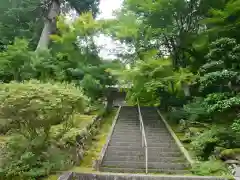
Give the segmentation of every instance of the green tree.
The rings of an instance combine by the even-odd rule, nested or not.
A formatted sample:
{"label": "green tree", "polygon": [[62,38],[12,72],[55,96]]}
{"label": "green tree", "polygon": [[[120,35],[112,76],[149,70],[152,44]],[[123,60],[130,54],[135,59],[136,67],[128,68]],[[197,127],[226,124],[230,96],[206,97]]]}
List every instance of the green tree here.
{"label": "green tree", "polygon": [[239,14],[240,10],[239,5],[240,7],[240,1],[238,0],[230,0],[232,1],[228,1],[228,2],[224,8],[220,9],[211,9],[210,13],[210,17],[204,20],[203,22],[207,24],[208,27],[209,25],[209,32],[212,36],[223,37],[227,37],[236,39],[239,44],[240,42],[240,37],[238,33],[239,29],[240,29],[239,22],[240,15]]}
{"label": "green tree", "polygon": [[29,40],[29,44],[32,49],[35,49],[41,32],[41,27],[43,26],[43,22],[41,18],[40,19],[42,12],[41,6],[41,2],[38,0],[21,0],[17,1],[1,0],[0,13],[0,51],[6,49],[7,44],[13,44],[14,40],[16,37],[20,38],[24,38]]}
{"label": "green tree", "polygon": [[75,9],[76,12],[80,15],[85,12],[92,11],[93,15],[97,13],[98,9],[99,0],[86,0],[82,1],[78,0],[52,0],[50,1],[43,1],[44,11],[46,12],[44,15],[44,26],[39,40],[38,43],[37,49],[47,49],[49,45],[50,41],[50,35],[52,34],[56,34],[57,30],[56,25],[57,21],[57,17],[60,15],[61,11],[61,7],[63,6],[65,11],[71,9]]}

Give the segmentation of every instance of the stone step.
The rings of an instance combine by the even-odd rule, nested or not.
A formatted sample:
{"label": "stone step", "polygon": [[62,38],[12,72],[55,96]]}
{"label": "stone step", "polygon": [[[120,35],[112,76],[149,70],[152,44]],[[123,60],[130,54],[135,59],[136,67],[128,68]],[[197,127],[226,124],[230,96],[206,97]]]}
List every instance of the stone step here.
{"label": "stone step", "polygon": [[131,122],[133,123],[118,122],[115,126],[116,127],[122,128],[120,127],[125,128],[130,128],[128,127],[138,128],[139,131],[140,127],[140,124],[139,123],[135,123]]}
{"label": "stone step", "polygon": [[148,124],[153,123],[165,124],[160,120],[160,117],[150,117],[142,116],[143,120]]}
{"label": "stone step", "polygon": [[[112,139],[116,141],[122,141],[131,140],[129,139],[136,141],[141,141],[142,135],[140,134],[136,134],[136,135],[132,133],[131,135],[126,133],[126,135],[125,136],[120,134],[114,134],[112,135]],[[160,138],[154,137],[148,137],[147,135],[146,140],[147,138],[147,142],[154,143],[154,142],[159,143],[163,143],[167,142],[171,143],[175,143],[174,139],[170,137],[164,137]]]}
{"label": "stone step", "polygon": [[[109,146],[114,147],[124,147],[122,146],[126,147],[139,148],[143,148],[142,143],[140,140],[138,143],[129,141],[127,141],[123,143],[121,143],[121,144],[116,141],[110,141]],[[151,150],[153,148],[160,148],[160,149],[164,148],[164,151],[168,151],[174,149],[174,152],[179,151],[180,151],[178,147],[175,145],[168,144],[168,147],[163,145],[159,143],[149,143],[148,141],[148,149]],[[162,150],[161,152],[163,152]]]}
{"label": "stone step", "polygon": [[[163,169],[180,170],[184,170],[189,167],[183,163],[179,163],[175,162],[176,163],[167,162],[169,163],[159,162],[148,162],[148,167],[152,169]],[[112,167],[116,167],[133,168],[140,169],[145,167],[145,162],[126,161],[104,161],[103,164],[103,166]]]}
{"label": "stone step", "polygon": [[[142,135],[139,135],[139,137],[134,137],[133,139],[133,137],[117,136],[113,134],[111,141],[118,142],[141,142],[142,140]],[[151,144],[158,143],[163,143],[176,144],[175,141],[176,140],[170,139],[169,138],[166,142],[166,139],[159,139],[147,138],[147,143]]]}
{"label": "stone step", "polygon": [[133,124],[140,124],[140,121],[137,119],[118,119],[117,123],[120,124],[124,125]]}
{"label": "stone step", "polygon": [[132,125],[136,125],[140,124],[140,122],[134,119],[130,119],[126,120],[119,119],[117,123],[117,124],[122,125],[124,126],[125,124],[125,126],[129,124]]}
{"label": "stone step", "polygon": [[122,121],[126,120],[126,121],[130,120],[139,121],[139,119],[138,115],[130,115],[124,114],[126,115],[119,115],[118,119],[122,120]]}
{"label": "stone step", "polygon": [[[109,155],[105,157],[104,156],[104,161],[115,161],[113,160],[118,161],[137,161],[144,162],[145,160],[145,156],[144,154],[138,155],[134,155],[128,156],[124,155],[122,156],[118,154],[112,154],[114,155]],[[186,162],[186,159],[182,157],[176,157],[168,156],[170,157],[158,156],[150,156],[149,158],[148,156],[148,161],[151,162],[162,162],[166,163],[171,162]]]}
{"label": "stone step", "polygon": [[125,126],[127,127],[116,125],[114,131],[114,132],[118,132],[131,131],[135,131],[141,133],[140,130],[140,128],[135,126]]}
{"label": "stone step", "polygon": [[[125,152],[126,156],[130,156],[136,154],[136,155],[140,155],[145,153],[145,149],[140,147],[139,148],[135,147],[135,148],[128,147],[124,147],[108,146],[107,151],[107,153],[111,154],[115,154],[124,155]],[[162,148],[158,148],[152,147],[154,148],[148,148],[148,153],[149,157],[152,156],[172,156],[177,157],[182,155],[180,151],[177,149],[171,148],[173,149]]]}
{"label": "stone step", "polygon": [[[123,174],[105,173],[95,173],[97,174],[91,173],[74,173],[75,178],[73,179],[78,180],[131,180],[155,180],[225,180],[228,178],[220,177],[201,176],[189,176],[179,175],[166,175],[160,174],[162,175],[152,174],[147,174],[149,175],[143,174]],[[68,175],[69,175],[69,173],[65,173]],[[187,173],[182,173],[184,174],[188,173],[186,172]]]}
{"label": "stone step", "polygon": [[[140,147],[142,143],[141,142],[141,141],[130,142],[116,141],[110,141],[110,145],[113,146],[130,146],[135,147],[135,145],[140,145]],[[154,144],[154,147],[158,147],[171,148],[178,148],[176,144],[172,143],[161,143],[147,142],[148,146],[150,146],[151,144],[152,148]]]}
{"label": "stone step", "polygon": [[[101,166],[100,171],[106,172],[110,172],[125,173],[145,173],[145,169],[126,168],[120,168],[106,167],[102,167]],[[185,170],[179,170],[163,169],[148,169],[148,172],[151,173],[155,173],[172,174],[179,174],[177,175],[189,174],[189,171]],[[181,179],[177,179],[175,180],[179,180]]]}
{"label": "stone step", "polygon": [[[141,132],[140,131],[136,131],[123,129],[124,130],[120,130],[118,131],[116,130],[114,131],[114,135],[125,136],[123,135],[128,136],[130,136],[128,137],[133,136],[130,138],[135,138],[140,134],[141,136]],[[153,133],[150,134],[146,133],[146,138],[149,139],[160,140],[164,139],[168,140],[173,139],[171,135],[169,134],[161,134],[160,132],[158,136],[158,133],[153,134]]]}

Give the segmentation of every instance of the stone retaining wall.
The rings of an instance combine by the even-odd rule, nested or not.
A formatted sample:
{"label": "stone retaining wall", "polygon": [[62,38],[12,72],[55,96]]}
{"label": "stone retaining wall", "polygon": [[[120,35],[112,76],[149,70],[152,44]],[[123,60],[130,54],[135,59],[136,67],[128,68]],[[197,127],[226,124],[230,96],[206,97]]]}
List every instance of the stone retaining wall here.
{"label": "stone retaining wall", "polygon": [[199,176],[168,176],[152,175],[128,174],[125,175],[121,174],[112,174],[108,173],[94,174],[77,173],[69,174],[68,172],[68,176],[66,173],[66,179],[57,179],[60,180],[228,180],[225,178],[221,177],[217,177],[203,176],[205,177]]}

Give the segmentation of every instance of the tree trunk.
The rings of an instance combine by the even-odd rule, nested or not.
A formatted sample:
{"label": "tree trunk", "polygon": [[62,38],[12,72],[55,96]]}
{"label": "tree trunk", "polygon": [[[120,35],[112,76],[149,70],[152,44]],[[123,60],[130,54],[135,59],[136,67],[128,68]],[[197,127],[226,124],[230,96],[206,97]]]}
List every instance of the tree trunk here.
{"label": "tree trunk", "polygon": [[60,4],[59,0],[52,0],[52,3],[49,10],[47,17],[45,18],[44,27],[41,34],[36,50],[43,49],[48,49],[48,48],[50,41],[50,35],[54,33],[54,31],[56,28],[56,19],[59,14],[60,14]]}

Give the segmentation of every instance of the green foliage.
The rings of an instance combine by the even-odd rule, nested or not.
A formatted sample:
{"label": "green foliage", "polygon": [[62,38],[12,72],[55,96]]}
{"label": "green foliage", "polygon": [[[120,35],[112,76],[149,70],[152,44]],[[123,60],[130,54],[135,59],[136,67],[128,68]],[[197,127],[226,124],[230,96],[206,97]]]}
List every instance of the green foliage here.
{"label": "green foliage", "polygon": [[215,36],[218,36],[235,38],[239,41],[239,36],[237,32],[238,32],[239,28],[239,7],[240,1],[238,0],[233,0],[235,1],[228,0],[230,1],[224,1],[226,2],[224,8],[218,9],[213,9],[210,11],[211,17],[207,18],[205,21],[205,22],[209,27],[209,33],[211,34],[215,34]]}
{"label": "green foliage", "polygon": [[223,150],[220,154],[220,158],[224,160],[228,160],[231,159],[232,160],[237,159],[237,156],[240,155],[240,148],[236,148],[234,149],[227,149]]}
{"label": "green foliage", "polygon": [[81,82],[81,86],[82,86],[85,93],[87,95],[90,97],[94,98],[92,99],[94,100],[101,96],[101,93],[102,87],[100,83],[101,82],[95,79],[90,75],[86,74]]}
{"label": "green foliage", "polygon": [[5,51],[0,52],[0,77],[1,81],[5,82],[9,82],[13,80],[18,81],[28,80],[33,79],[45,80],[44,81],[51,79],[58,80],[67,79],[62,75],[66,75],[61,71],[66,71],[61,63],[57,62],[54,56],[51,51],[45,50],[47,51],[39,51],[35,52],[30,50],[28,41],[24,39],[16,39],[12,45],[8,45]]}
{"label": "green foliage", "polygon": [[239,145],[237,138],[234,133],[230,130],[228,128],[228,131],[225,127],[217,126],[212,126],[210,130],[207,130],[198,136],[193,138],[193,140],[191,143],[191,145],[192,149],[195,153],[200,159],[207,160],[213,153],[215,149],[215,147],[222,147],[226,148],[233,147],[238,147]]}
{"label": "green foliage", "polygon": [[35,49],[37,42],[41,32],[41,29],[43,25],[43,20],[41,17],[42,13],[41,2],[37,0],[22,0],[16,1],[2,0],[1,2],[0,13],[1,11],[0,20],[0,51],[6,49],[7,45],[12,44],[13,44],[15,38],[23,38],[28,39],[31,49]]}
{"label": "green foliage", "polygon": [[[79,132],[72,121],[74,112],[83,110],[86,99],[81,90],[75,87],[56,83],[23,82],[32,79],[36,79],[44,82],[55,81],[73,83],[81,87],[84,93],[94,102],[104,95],[108,86],[116,83],[116,77],[112,70],[118,68],[118,74],[124,80],[124,84],[133,86],[128,93],[128,98],[134,105],[138,99],[141,104],[159,106],[167,110],[172,109],[170,119],[176,122],[183,120],[187,123],[200,123],[204,122],[217,123],[216,127],[209,123],[209,130],[194,133],[191,139],[193,149],[199,157],[207,160],[212,154],[216,147],[234,148],[239,146],[237,142],[239,133],[239,73],[240,66],[239,5],[240,1],[222,0],[199,0],[195,1],[177,0],[163,0],[159,1],[143,0],[127,0],[123,2],[123,7],[117,14],[117,20],[102,21],[94,19],[99,1],[95,0],[60,0],[61,12],[67,12],[72,8],[82,15],[70,24],[63,17],[59,17],[57,23],[58,32],[51,32],[52,45],[48,51],[33,51],[40,34],[39,30],[49,10],[48,4],[34,0],[9,1],[5,0],[1,3],[0,28],[0,80],[7,83],[13,80],[21,83],[12,82],[0,85],[0,131],[5,133],[10,129],[21,134],[18,139],[19,143],[13,139],[8,143],[5,152],[10,151],[5,157],[14,159],[12,164],[8,164],[4,159],[5,166],[1,170],[8,178],[37,179],[53,170],[63,169],[56,159],[65,159],[67,155],[54,146],[54,141],[61,140],[64,145],[56,143],[62,147],[67,144],[74,145],[75,137]],[[120,58],[127,58],[131,65],[131,69],[123,70],[120,62],[103,62],[99,55],[99,50],[94,41],[95,36],[104,32],[122,43],[129,49],[121,52]],[[216,161],[216,168],[210,167],[210,161],[197,167],[194,172],[201,175],[210,174],[223,175],[225,171]],[[64,123],[52,133],[51,128],[60,122]],[[51,139],[54,135],[54,140],[49,141],[48,133]],[[220,122],[224,123],[224,128],[220,127]],[[58,152],[55,157],[51,152]],[[70,157],[66,164],[70,164]],[[201,22],[204,18],[209,18]],[[27,38],[23,40],[18,38]]]}
{"label": "green foliage", "polygon": [[224,70],[222,71],[217,71],[209,73],[205,75],[200,78],[200,82],[201,86],[200,85],[200,90],[203,90],[208,87],[221,86],[221,85],[223,86],[227,84],[232,81],[235,82],[237,81],[239,73],[234,71]]}
{"label": "green foliage", "polygon": [[[1,10],[0,21],[0,50],[5,49],[6,46],[13,43],[15,37],[21,38],[25,38],[29,40],[31,49],[35,49],[41,33],[43,26],[44,22],[44,18],[46,18],[48,13],[49,13],[52,1],[25,0],[14,1],[4,0],[1,3],[0,12]],[[94,17],[98,11],[99,0],[86,0],[82,1],[76,0],[62,0],[57,2],[61,4],[61,8],[62,12],[66,13],[74,9],[80,14],[89,11],[93,13]]]}
{"label": "green foliage", "polygon": [[[6,144],[1,153],[2,162],[0,165],[0,169],[1,175],[7,179],[38,179],[49,174],[54,171],[64,170],[72,166],[73,156],[70,152],[71,150],[68,141],[58,141],[66,137],[69,137],[68,133],[69,128],[76,125],[76,114],[84,111],[87,100],[80,89],[71,84],[51,83],[41,83],[38,81],[26,81],[22,83],[12,82],[8,84],[1,84],[0,89],[0,97],[1,101],[0,106],[0,112],[1,119],[6,119],[14,128],[11,129],[11,138]],[[57,131],[52,129],[53,125],[57,125],[62,122],[61,128]],[[76,133],[71,136],[75,144]],[[83,125],[78,125],[78,128],[74,128],[79,132],[79,128]],[[64,149],[68,146],[68,150]]]}
{"label": "green foliage", "polygon": [[155,59],[151,57],[151,52],[149,52],[149,56],[148,58],[147,56],[145,61],[139,61],[134,68],[129,70],[125,70],[124,72],[120,72],[120,75],[125,79],[127,84],[133,84],[132,88],[129,92],[128,96],[131,97],[131,102],[136,102],[138,97],[140,101],[140,103],[145,103],[153,105],[157,105],[159,104],[158,93],[159,89],[165,89],[167,90],[169,85],[168,84],[166,78],[170,75],[172,74],[172,70],[171,63],[169,59]]}
{"label": "green foliage", "polygon": [[200,69],[201,74],[202,73],[205,73],[209,71],[210,72],[215,71],[219,71],[223,69],[224,67],[224,62],[221,60],[217,61],[212,61],[203,65]]}
{"label": "green foliage", "polygon": [[8,46],[6,51],[0,52],[0,61],[1,65],[0,72],[0,76],[3,82],[4,81],[15,80],[19,81],[31,78],[33,73],[33,68],[32,64],[31,53],[28,49],[28,42],[25,40],[16,39],[16,40],[13,45]]}
{"label": "green foliage", "polygon": [[216,102],[217,103],[208,108],[208,111],[209,113],[222,112],[229,110],[233,110],[234,112],[234,109],[238,109],[240,105],[240,97],[238,94],[237,96],[229,98],[230,99],[226,99]]}
{"label": "green foliage", "polygon": [[205,98],[203,103],[207,105],[213,105],[220,101],[229,99],[229,98],[233,96],[233,94],[231,93],[211,93],[213,94],[208,94],[206,98]]}
{"label": "green foliage", "polygon": [[215,146],[219,143],[219,139],[217,135],[218,135],[218,129],[217,127],[213,127],[212,129],[203,133],[199,136],[197,137],[191,142],[192,148],[198,157],[203,158],[205,160],[207,160],[210,155],[211,155],[214,150]]}
{"label": "green foliage", "polygon": [[22,134],[31,139],[37,136],[42,133],[48,134],[52,124],[53,125],[62,122],[70,120],[72,118],[72,114],[77,111],[83,111],[85,107],[86,98],[82,93],[82,91],[72,85],[57,84],[45,83],[43,84],[37,81],[31,81],[27,82],[21,83],[12,82],[8,84],[0,84],[0,97],[1,101],[0,105],[1,115],[0,113],[2,119],[6,119],[17,126]]}
{"label": "green foliage", "polygon": [[209,175],[216,176],[223,176],[230,175],[230,173],[227,167],[224,163],[220,161],[211,160],[209,161],[196,163],[193,167],[192,170],[193,174],[201,176],[211,176]]}
{"label": "green foliage", "polygon": [[209,119],[208,113],[205,112],[207,112],[207,108],[206,107],[203,103],[201,98],[195,98],[192,102],[186,105],[184,105],[184,110],[188,115],[187,121],[188,120],[194,122],[201,122],[208,121]]}
{"label": "green foliage", "polygon": [[208,63],[202,66],[200,70],[202,72],[202,76],[200,78],[200,90],[205,90],[210,88],[213,91],[211,88],[217,87],[217,88],[219,92],[224,92],[226,88],[231,90],[231,87],[228,87],[230,83],[234,84],[238,84],[239,79],[238,78],[239,74],[238,67],[240,54],[239,53],[239,49],[235,39],[225,38],[221,38],[211,43],[209,52],[206,56]]}
{"label": "green foliage", "polygon": [[12,45],[8,45],[5,51],[0,52],[0,79],[4,82],[9,82],[13,80],[21,82],[25,80],[36,79],[44,81],[48,81],[51,80],[73,82],[78,85],[83,86],[84,92],[94,100],[104,95],[104,89],[108,86],[116,83],[116,79],[107,70],[121,67],[121,63],[119,61],[107,62],[103,62],[98,55],[98,51],[93,40],[94,35],[99,32],[102,26],[102,22],[96,21],[90,13],[86,13],[81,16],[70,26],[66,22],[64,18],[59,18],[58,25],[59,35],[52,35],[53,44],[51,50],[33,51],[30,50],[28,41],[23,39],[16,39]]}
{"label": "green foliage", "polygon": [[137,99],[139,99],[140,103],[147,105],[152,105],[157,106],[161,104],[163,107],[168,104],[164,102],[172,102],[173,105],[178,99],[174,95],[178,94],[180,98],[185,93],[183,85],[190,85],[195,77],[188,69],[182,68],[175,72],[174,71],[171,61],[171,59],[167,58],[159,58],[156,53],[156,50],[152,50],[145,53],[142,60],[138,61],[133,68],[126,70],[122,72],[118,72],[118,75],[123,79],[125,84],[131,84],[132,86],[129,92],[128,91],[128,96],[131,102],[136,103]]}
{"label": "green foliage", "polygon": [[[114,38],[123,42],[132,49],[131,53],[123,53],[131,60],[131,68],[121,73],[125,84],[130,85],[132,87],[128,93],[128,98],[134,104],[138,99],[141,104],[146,105],[159,106],[168,111],[170,110],[169,116],[170,120],[179,123],[183,120],[188,124],[196,124],[200,125],[204,124],[204,128],[190,137],[192,148],[199,157],[206,160],[213,154],[217,147],[233,148],[238,146],[237,142],[238,138],[237,131],[239,131],[237,116],[239,113],[239,78],[240,60],[239,15],[239,0],[234,1],[228,0],[203,0],[199,1],[171,0],[152,1],[148,0],[125,0],[122,9],[117,15],[117,20],[109,22],[109,31]],[[196,174],[221,174],[222,169],[217,161],[216,168],[208,169],[210,163],[203,165],[202,170],[196,170]],[[205,22],[201,20],[208,18]],[[178,100],[182,100],[180,104]]]}
{"label": "green foliage", "polygon": [[92,13],[84,13],[75,21],[71,24],[71,28],[66,22],[66,18],[60,17],[57,26],[60,32],[60,35],[52,35],[51,37],[53,41],[53,53],[56,58],[58,63],[55,67],[56,70],[61,72],[62,76],[61,80],[69,81],[73,81],[77,84],[83,87],[84,92],[93,100],[95,100],[100,97],[104,94],[104,90],[107,86],[112,85],[117,82],[116,81],[115,77],[111,76],[109,69],[121,68],[121,64],[119,61],[107,62],[102,61],[98,54],[98,50],[95,44],[94,40],[94,36],[99,33],[105,22],[97,21],[93,18]]}
{"label": "green foliage", "polygon": [[23,179],[30,180],[37,179],[46,175],[53,171],[59,170],[63,170],[71,165],[71,157],[69,157],[68,153],[61,150],[55,147],[50,145],[45,136],[38,136],[30,140],[25,138],[25,137],[20,135],[16,135],[11,138],[8,142],[6,146],[4,151],[7,152],[4,154],[4,158],[1,168],[0,166],[0,171],[1,175],[5,177],[5,179]]}
{"label": "green foliage", "polygon": [[172,108],[169,113],[168,115],[168,119],[172,122],[177,123],[175,124],[179,124],[181,120],[185,120],[188,119],[189,115],[183,108],[177,108],[179,109],[173,108]]}
{"label": "green foliage", "polygon": [[99,0],[86,0],[82,1],[76,0],[66,0],[70,5],[73,8],[79,13],[82,13],[84,12],[91,11],[95,16],[98,12]]}
{"label": "green foliage", "polygon": [[231,127],[239,136],[240,138],[240,119],[235,119]]}

